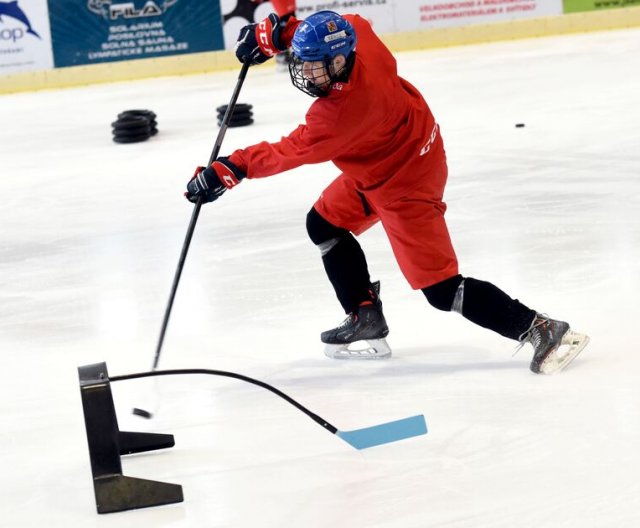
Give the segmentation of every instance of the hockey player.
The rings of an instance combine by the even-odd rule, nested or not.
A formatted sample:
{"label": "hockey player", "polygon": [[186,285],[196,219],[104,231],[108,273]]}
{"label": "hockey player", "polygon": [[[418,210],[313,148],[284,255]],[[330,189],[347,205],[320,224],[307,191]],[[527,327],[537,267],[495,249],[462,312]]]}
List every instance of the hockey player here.
{"label": "hockey player", "polygon": [[[341,15],[323,10],[300,22],[291,16],[284,24],[275,13],[260,23],[243,27],[235,51],[240,61],[258,65],[291,45],[293,52],[289,68],[292,84],[315,99],[306,116],[306,122],[276,143],[262,142],[217,159],[209,168],[199,167],[184,193],[190,201],[213,201],[243,180],[270,176],[303,165],[331,160],[342,172],[318,198],[306,217],[308,235],[319,248],[326,273],[347,316],[342,324],[321,334],[327,356],[334,358],[378,358],[392,355],[385,340],[388,330],[379,296],[379,283],[372,284],[363,252],[355,236],[381,221],[399,266],[412,288],[422,291],[429,303],[440,310],[457,312],[474,323],[533,348],[532,372],[549,374],[562,370],[586,345],[589,337],[572,332],[568,324],[534,311],[490,283],[461,275],[444,218],[446,206],[442,199],[447,176],[447,164],[439,127],[424,99],[413,85],[397,75],[395,58],[374,33],[368,22],[357,15]],[[350,344],[365,340],[370,348],[354,351]]]}

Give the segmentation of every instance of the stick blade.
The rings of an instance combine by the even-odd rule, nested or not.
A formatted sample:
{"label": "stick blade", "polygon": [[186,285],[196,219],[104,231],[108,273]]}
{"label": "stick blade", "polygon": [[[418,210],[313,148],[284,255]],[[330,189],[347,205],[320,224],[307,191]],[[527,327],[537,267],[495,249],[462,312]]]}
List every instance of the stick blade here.
{"label": "stick blade", "polygon": [[358,429],[350,431],[337,431],[335,434],[357,449],[360,450],[417,436],[427,434],[427,427],[425,419],[422,414],[411,417],[366,428]]}

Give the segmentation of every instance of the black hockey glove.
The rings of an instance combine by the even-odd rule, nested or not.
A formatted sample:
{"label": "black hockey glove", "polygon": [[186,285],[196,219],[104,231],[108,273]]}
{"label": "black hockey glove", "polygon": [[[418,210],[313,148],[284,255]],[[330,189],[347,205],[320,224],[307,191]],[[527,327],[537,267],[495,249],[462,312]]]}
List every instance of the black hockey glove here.
{"label": "black hockey glove", "polygon": [[246,177],[245,173],[225,157],[219,157],[211,166],[207,168],[201,166],[197,167],[192,178],[187,185],[187,190],[184,194],[187,199],[192,203],[196,203],[201,196],[203,202],[212,202],[219,198],[226,190],[236,186]]}
{"label": "black hockey glove", "polygon": [[240,30],[235,49],[235,54],[239,61],[243,63],[248,62],[252,65],[262,64],[267,60],[286,49],[286,45],[283,45],[280,41],[280,35],[286,23],[280,19],[277,14],[273,13],[259,23],[246,25]]}

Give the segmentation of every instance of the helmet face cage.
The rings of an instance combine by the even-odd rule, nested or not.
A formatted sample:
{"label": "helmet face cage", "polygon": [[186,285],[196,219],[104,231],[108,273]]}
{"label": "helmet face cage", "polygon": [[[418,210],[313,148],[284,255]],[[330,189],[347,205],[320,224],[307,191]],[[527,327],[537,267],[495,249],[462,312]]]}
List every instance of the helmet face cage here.
{"label": "helmet face cage", "polygon": [[[334,80],[334,76],[331,75],[330,63],[331,59],[328,58],[323,61],[314,61],[315,67],[307,66],[306,70],[307,76],[305,76],[304,63],[307,62],[293,54],[289,62],[289,71],[292,83],[297,88],[303,92],[313,97],[324,97],[328,95],[330,86]],[[315,84],[311,79],[321,77],[324,74],[328,80],[323,84]]]}
{"label": "helmet face cage", "polygon": [[[349,59],[355,49],[356,37],[353,27],[346,19],[332,11],[320,11],[308,17],[297,28],[291,43],[293,52],[289,66],[290,77],[293,85],[305,93],[314,97],[322,97],[328,95],[331,86],[343,72],[344,68],[337,72],[333,71],[333,59],[340,54]],[[328,78],[327,82],[320,84],[314,81],[324,76]],[[322,68],[322,72],[313,73],[316,67]],[[312,70],[310,62],[315,66]],[[303,63],[308,63],[305,69]]]}

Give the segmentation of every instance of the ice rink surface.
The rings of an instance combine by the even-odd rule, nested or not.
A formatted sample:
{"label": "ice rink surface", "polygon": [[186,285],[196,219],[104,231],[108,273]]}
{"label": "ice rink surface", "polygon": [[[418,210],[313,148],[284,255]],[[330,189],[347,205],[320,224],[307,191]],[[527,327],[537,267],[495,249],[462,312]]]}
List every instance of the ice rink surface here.
{"label": "ice rink surface", "polygon": [[[4,366],[0,371],[0,496],[3,527],[284,527],[627,528],[640,525],[640,363],[637,329],[640,313],[640,29],[398,54],[399,72],[422,90],[441,127],[450,164],[447,217],[463,274],[494,282],[511,295],[591,336],[591,343],[566,371],[550,378],[529,373],[530,346],[513,355],[516,343],[474,326],[456,314],[438,312],[405,283],[379,225],[360,238],[374,279],[380,279],[394,358],[379,362],[338,362],[324,358],[318,334],[344,318],[305,230],[305,215],[319,193],[338,173],[331,164],[310,166],[259,181],[248,181],[202,210],[175,303],[159,367],[232,370],[271,383],[341,429],[354,429],[423,413],[430,429],[428,435],[358,452],[268,391],[230,379],[195,376],[121,382],[112,385],[121,430],[174,433],[175,448],[122,458],[126,475],[183,484],[184,504],[97,516],[96,512],[76,367],[106,360],[112,376],[149,369],[192,206],[181,195],[195,165],[207,162],[217,132],[216,107],[228,102],[238,74],[233,72],[10,95],[0,97],[0,346]],[[310,101],[270,66],[250,71],[239,101],[254,104],[255,125],[228,131],[221,153],[263,140],[276,140],[299,124]],[[145,143],[119,146],[111,141],[110,125],[120,111],[143,107],[157,112],[160,133]],[[150,422],[130,414],[134,405],[158,411]]]}

